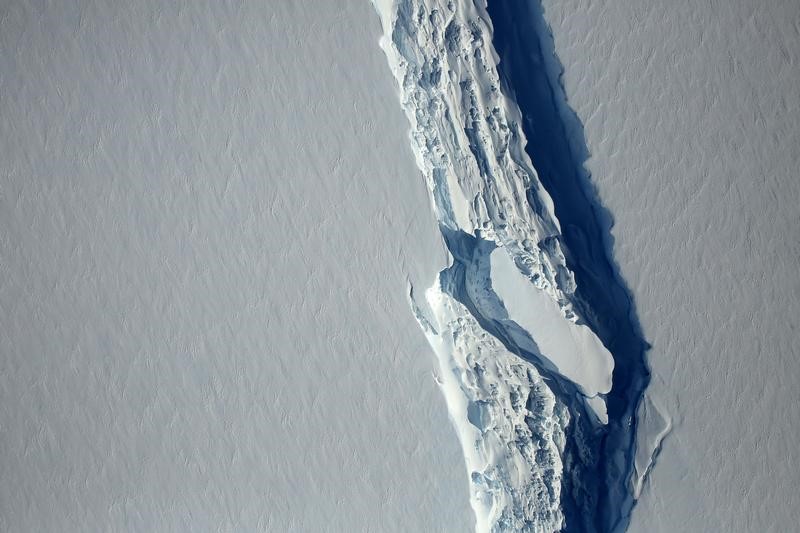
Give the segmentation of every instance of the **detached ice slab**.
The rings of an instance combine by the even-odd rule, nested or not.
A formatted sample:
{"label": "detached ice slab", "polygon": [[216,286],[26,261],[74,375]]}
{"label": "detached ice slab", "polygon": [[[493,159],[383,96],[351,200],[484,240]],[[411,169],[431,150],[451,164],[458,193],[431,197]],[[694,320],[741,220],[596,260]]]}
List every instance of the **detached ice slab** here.
{"label": "detached ice slab", "polygon": [[578,386],[581,392],[590,399],[587,403],[603,422],[607,421],[604,401],[596,395],[608,393],[611,389],[614,364],[612,356],[589,327],[571,321],[564,317],[559,306],[548,294],[531,283],[529,279],[520,272],[505,249],[499,247],[492,251],[490,258],[492,288],[502,301],[510,318],[526,331],[536,344],[542,357],[553,366],[558,373]]}

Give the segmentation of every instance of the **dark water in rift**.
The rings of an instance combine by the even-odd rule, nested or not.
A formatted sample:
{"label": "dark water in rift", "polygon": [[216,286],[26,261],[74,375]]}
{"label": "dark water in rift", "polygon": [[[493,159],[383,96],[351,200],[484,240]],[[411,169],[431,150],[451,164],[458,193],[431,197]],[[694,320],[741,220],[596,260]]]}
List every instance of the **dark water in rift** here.
{"label": "dark water in rift", "polygon": [[[612,391],[607,398],[609,419],[607,428],[599,432],[584,424],[574,424],[565,463],[565,481],[562,501],[569,532],[609,532],[625,529],[634,503],[628,488],[635,449],[636,409],[650,378],[645,356],[649,347],[642,335],[632,298],[612,259],[611,215],[599,202],[584,164],[589,154],[581,123],[569,105],[560,80],[562,67],[556,56],[552,35],[544,19],[540,0],[498,0],[489,2],[489,12],[494,27],[493,44],[501,58],[499,71],[507,92],[514,95],[523,115],[523,129],[528,141],[526,149],[544,186],[552,198],[563,233],[562,243],[569,266],[576,275],[578,310],[612,353],[615,361]],[[584,441],[592,450],[591,457],[581,456],[575,444],[576,438]]]}

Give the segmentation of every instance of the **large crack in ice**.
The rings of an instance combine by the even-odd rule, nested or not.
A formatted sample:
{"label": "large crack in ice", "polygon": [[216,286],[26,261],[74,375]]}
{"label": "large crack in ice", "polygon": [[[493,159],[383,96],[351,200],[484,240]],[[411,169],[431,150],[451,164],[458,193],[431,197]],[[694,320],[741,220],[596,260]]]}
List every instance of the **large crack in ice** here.
{"label": "large crack in ice", "polygon": [[[668,430],[669,422],[653,408],[647,411],[641,403],[642,394],[650,379],[644,355],[648,347],[643,338],[629,292],[611,260],[611,216],[601,205],[592,187],[589,174],[583,165],[589,154],[580,121],[568,103],[561,79],[563,68],[557,57],[552,34],[546,22],[540,0],[505,0],[490,3],[488,9],[494,26],[493,41],[501,60],[498,66],[506,92],[513,95],[524,116],[522,126],[528,141],[526,148],[545,188],[553,198],[556,215],[562,225],[567,264],[575,275],[577,285],[573,300],[578,310],[614,355],[615,367],[612,391],[608,396],[609,423],[602,441],[600,468],[606,490],[601,492],[595,527],[601,531],[624,530],[647,470],[639,464],[657,452],[660,440]],[[654,420],[645,420],[646,424],[657,426],[648,437],[652,442],[636,442],[636,426],[640,418],[650,416]],[[634,467],[635,478],[628,484],[629,472]]]}
{"label": "large crack in ice", "polygon": [[463,448],[470,477],[471,500],[479,531],[609,531],[623,524],[633,502],[630,478],[633,470],[633,411],[639,396],[615,389],[625,385],[614,371],[616,336],[596,312],[614,311],[610,321],[619,320],[618,308],[595,308],[573,273],[575,255],[566,257],[561,244],[566,241],[555,213],[564,205],[555,204],[532,165],[523,130],[523,119],[515,102],[508,98],[510,74],[504,71],[504,85],[497,67],[499,59],[492,42],[492,25],[484,0],[374,0],[385,31],[381,43],[399,85],[401,103],[411,125],[411,144],[430,191],[433,208],[454,263],[439,274],[423,300],[412,300],[413,310],[439,360],[442,388]]}

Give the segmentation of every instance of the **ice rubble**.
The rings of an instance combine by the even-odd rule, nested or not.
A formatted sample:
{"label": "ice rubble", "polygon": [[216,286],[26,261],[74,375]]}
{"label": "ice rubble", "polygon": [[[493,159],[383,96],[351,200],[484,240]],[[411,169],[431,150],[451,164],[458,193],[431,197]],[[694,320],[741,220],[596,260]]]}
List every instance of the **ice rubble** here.
{"label": "ice rubble", "polygon": [[[496,67],[498,59],[491,43],[491,26],[484,1],[374,0],[385,31],[381,43],[400,88],[400,99],[411,126],[410,136],[416,159],[430,190],[434,209],[454,264],[441,273],[415,312],[442,365],[442,387],[470,469],[472,500],[480,530],[518,529],[551,532],[564,526],[559,504],[562,487],[562,441],[569,416],[542,373],[558,378],[560,394],[583,399],[581,412],[592,413],[596,424],[606,423],[605,395],[611,388],[614,358],[576,312],[572,299],[576,286],[559,244],[560,229],[552,204],[524,150],[525,141],[516,104],[503,95]],[[534,428],[532,419],[545,419],[546,433]],[[533,435],[539,452],[527,453]]]}
{"label": "ice rubble", "polygon": [[[479,235],[505,249],[521,274],[537,289],[546,293],[559,308],[562,318],[574,324],[581,322],[569,300],[575,286],[557,238],[560,231],[549,195],[541,186],[524,148],[524,138],[519,125],[519,110],[501,92],[490,35],[490,23],[483,6],[465,1],[459,3],[430,0],[404,0],[387,10],[388,3],[377,3],[387,35],[380,41],[401,88],[401,101],[411,124],[411,137],[418,165],[425,175],[438,220],[446,229]],[[576,368],[587,365],[596,371],[569,372],[564,374],[591,397],[610,389],[613,358],[596,339],[582,348],[576,346],[570,355],[565,354],[569,345],[562,345],[556,357],[563,368]],[[532,210],[528,199],[528,190],[539,203]],[[543,305],[539,312],[548,315],[549,309]]]}
{"label": "ice rubble", "polygon": [[443,289],[448,277],[446,270],[425,296],[433,315],[430,322],[416,309],[417,316],[438,358],[441,385],[462,446],[470,477],[470,501],[476,516],[476,530],[480,532],[497,531],[557,531],[564,524],[560,505],[562,465],[560,456],[564,448],[564,430],[569,420],[569,412],[555,397],[533,365],[511,353],[481,327],[466,309]]}

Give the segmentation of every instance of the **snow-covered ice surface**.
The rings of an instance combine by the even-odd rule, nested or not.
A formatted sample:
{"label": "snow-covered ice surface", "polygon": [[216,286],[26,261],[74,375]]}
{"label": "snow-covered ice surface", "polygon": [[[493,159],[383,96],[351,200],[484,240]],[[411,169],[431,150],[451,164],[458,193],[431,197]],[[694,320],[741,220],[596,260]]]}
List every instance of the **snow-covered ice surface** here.
{"label": "snow-covered ice surface", "polygon": [[[532,151],[523,130],[533,122],[536,127],[553,128],[561,122],[557,109],[548,104],[540,109],[519,108],[513,97],[520,79],[496,45],[510,42],[499,40],[485,1],[374,0],[385,30],[381,45],[399,85],[399,99],[411,126],[410,141],[429,189],[434,210],[453,261],[421,299],[411,294],[414,311],[440,360],[442,387],[465,453],[478,531],[609,531],[626,525],[637,487],[630,481],[638,463],[634,415],[648,376],[643,363],[644,347],[626,292],[606,257],[591,196],[580,188],[581,178],[562,133],[542,148],[561,149],[546,168],[549,173],[542,181],[531,163]],[[534,31],[518,44],[541,57]],[[542,66],[532,80],[546,85],[551,71]],[[556,217],[559,210],[568,212],[567,235]],[[537,425],[536,417],[544,417],[546,431]],[[561,246],[571,241],[577,245],[570,251]],[[566,171],[561,182],[552,174]],[[514,31],[504,22],[501,32]]]}
{"label": "snow-covered ice surface", "polygon": [[510,352],[496,339],[486,332],[465,307],[449,294],[454,289],[447,286],[454,281],[446,270],[425,296],[434,318],[430,322],[414,309],[439,359],[442,387],[458,431],[470,477],[471,503],[476,513],[476,531],[556,531],[564,522],[560,503],[563,452],[565,440],[564,430],[569,422],[569,412],[555,397],[533,365]]}
{"label": "snow-covered ice surface", "polygon": [[644,441],[653,439],[672,424],[634,513],[630,532],[797,532],[800,504],[800,352],[798,341],[800,329],[800,90],[800,8],[795,1],[659,2],[632,0],[544,0],[545,18],[550,23],[570,103],[585,126],[586,142],[592,154],[588,164],[602,201],[614,215],[614,255],[634,295],[643,330],[652,347],[647,356],[654,376],[643,409],[654,408],[662,423],[642,423]]}
{"label": "snow-covered ice surface", "polygon": [[425,285],[448,260],[405,134],[407,127],[378,41],[381,25],[368,1],[200,2],[4,2],[0,10],[0,467],[0,531],[467,531],[473,524],[461,452],[435,381],[430,348],[407,305],[406,284]]}

